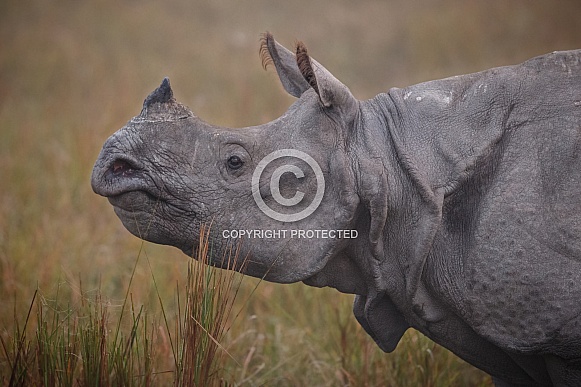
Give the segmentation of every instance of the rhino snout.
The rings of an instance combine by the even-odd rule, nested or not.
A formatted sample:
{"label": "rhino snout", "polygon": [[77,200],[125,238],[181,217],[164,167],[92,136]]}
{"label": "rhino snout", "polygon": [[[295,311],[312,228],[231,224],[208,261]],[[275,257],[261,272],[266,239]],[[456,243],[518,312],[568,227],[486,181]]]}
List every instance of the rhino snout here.
{"label": "rhino snout", "polygon": [[136,160],[126,155],[118,155],[107,157],[103,154],[97,162],[93,170],[91,181],[92,187],[95,193],[107,197],[116,196],[126,192],[142,190],[146,190],[143,165]]}

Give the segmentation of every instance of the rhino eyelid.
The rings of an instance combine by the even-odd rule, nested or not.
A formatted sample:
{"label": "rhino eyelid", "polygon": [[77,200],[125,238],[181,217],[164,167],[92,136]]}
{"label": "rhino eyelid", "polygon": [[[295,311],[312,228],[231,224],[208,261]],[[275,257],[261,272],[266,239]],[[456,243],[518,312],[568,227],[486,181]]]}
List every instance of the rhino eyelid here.
{"label": "rhino eyelid", "polygon": [[227,164],[230,169],[235,170],[240,169],[244,164],[243,159],[236,155],[233,155],[229,157],[227,161]]}

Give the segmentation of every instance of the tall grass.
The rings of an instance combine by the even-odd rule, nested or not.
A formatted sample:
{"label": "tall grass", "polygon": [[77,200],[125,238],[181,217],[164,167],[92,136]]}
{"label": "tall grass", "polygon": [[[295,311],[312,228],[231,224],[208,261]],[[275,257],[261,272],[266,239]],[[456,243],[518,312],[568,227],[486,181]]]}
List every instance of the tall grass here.
{"label": "tall grass", "polygon": [[[232,270],[221,270],[208,263],[222,260],[221,266],[229,268],[239,266],[237,251],[231,251],[221,257],[214,256],[209,238],[209,229],[202,226],[198,250],[189,262],[184,288],[177,284],[174,315],[167,313],[168,302],[161,297],[154,273],[150,272],[161,313],[153,313],[134,301],[131,291],[136,270],[129,279],[124,299],[118,307],[104,297],[99,286],[91,295],[79,284],[80,297],[77,302],[59,286],[52,298],[36,289],[23,322],[14,311],[13,331],[0,334],[4,362],[0,363],[0,383],[11,386],[45,385],[74,386],[135,386],[172,385],[176,386],[257,385],[295,386],[299,385],[414,386],[489,385],[489,378],[467,366],[450,353],[416,332],[407,332],[394,355],[383,354],[350,315],[349,306],[345,301],[329,304],[313,295],[313,289],[289,292],[288,296],[301,298],[299,315],[285,299],[273,304],[273,317],[250,315],[249,319],[241,317],[269,298],[258,301],[253,299],[257,286],[266,287],[261,281],[254,281],[253,287],[243,287],[243,276]],[[136,268],[143,254],[149,262],[147,250],[140,247],[135,262]],[[316,327],[306,331],[300,328],[282,329],[292,326],[304,327],[314,323]]]}
{"label": "tall grass", "polygon": [[[80,305],[63,307],[57,291],[55,300],[50,300],[36,290],[22,326],[15,315],[15,328],[9,340],[0,335],[3,354],[7,362],[0,367],[3,385],[18,386],[38,385],[53,386],[147,386],[170,382],[176,386],[210,386],[228,382],[224,366],[224,358],[229,354],[222,341],[229,326],[231,312],[240,286],[242,276],[234,271],[221,270],[208,264],[211,260],[211,246],[208,240],[209,230],[202,227],[198,252],[188,266],[184,306],[178,300],[178,313],[173,334],[169,317],[164,312],[161,323],[167,329],[159,333],[148,321],[151,317],[142,305],[137,310],[129,289],[120,312],[115,318],[111,316],[111,306],[98,289],[93,299],[82,294]],[[169,339],[174,368],[158,370],[155,361],[160,354],[158,344],[163,342],[165,338]],[[235,251],[222,257],[226,268],[237,264],[238,257]],[[176,294],[177,300],[182,299],[184,290],[178,287]],[[125,305],[130,306],[130,316],[124,320]],[[120,328],[124,323],[128,323],[125,328]],[[161,308],[164,301],[160,298]]]}
{"label": "tall grass", "polygon": [[[208,229],[202,226],[196,259],[189,263],[186,287],[186,298],[182,317],[176,333],[178,350],[176,369],[176,386],[200,386],[217,385],[224,381],[224,368],[223,360],[226,355],[230,355],[224,345],[223,339],[228,327],[228,318],[231,314],[240,285],[241,276],[232,270],[228,271],[219,270],[209,265],[212,260],[211,245],[208,240],[210,233]],[[238,265],[238,255],[234,250],[221,257],[223,267],[232,269]],[[181,304],[177,303],[181,314]]]}

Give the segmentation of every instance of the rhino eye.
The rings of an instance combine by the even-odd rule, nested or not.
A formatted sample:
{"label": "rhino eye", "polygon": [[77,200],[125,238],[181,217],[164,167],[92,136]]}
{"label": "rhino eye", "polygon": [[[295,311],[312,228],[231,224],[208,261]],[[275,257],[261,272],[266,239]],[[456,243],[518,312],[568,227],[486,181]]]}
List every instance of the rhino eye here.
{"label": "rhino eye", "polygon": [[228,159],[227,163],[228,167],[233,170],[236,170],[242,167],[244,163],[243,162],[240,157],[236,156],[232,156]]}

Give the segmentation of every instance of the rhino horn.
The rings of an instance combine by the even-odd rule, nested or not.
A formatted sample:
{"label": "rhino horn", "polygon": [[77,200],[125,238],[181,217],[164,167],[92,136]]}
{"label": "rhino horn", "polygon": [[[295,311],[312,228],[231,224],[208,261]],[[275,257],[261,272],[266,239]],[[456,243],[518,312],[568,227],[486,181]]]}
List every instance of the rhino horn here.
{"label": "rhino horn", "polygon": [[169,78],[165,77],[160,86],[153,91],[144,101],[142,110],[139,116],[134,117],[133,121],[147,120],[151,121],[156,120],[170,121],[193,116],[195,115],[185,106],[177,102],[173,96],[173,92],[171,88]]}
{"label": "rhino horn", "polygon": [[161,85],[150,94],[148,96],[144,101],[143,108],[145,109],[151,106],[156,103],[160,103],[161,104],[170,102],[173,98],[173,92],[171,88],[169,78],[165,77],[162,82]]}

